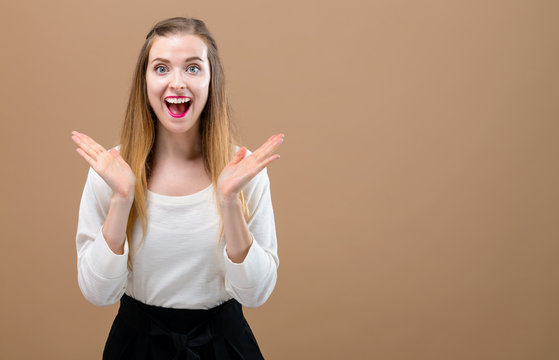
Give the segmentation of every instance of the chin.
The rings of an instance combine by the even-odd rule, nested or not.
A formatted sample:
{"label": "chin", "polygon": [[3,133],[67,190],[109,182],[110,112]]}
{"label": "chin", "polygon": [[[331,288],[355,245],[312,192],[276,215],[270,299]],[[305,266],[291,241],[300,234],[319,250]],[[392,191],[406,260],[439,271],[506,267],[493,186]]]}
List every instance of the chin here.
{"label": "chin", "polygon": [[165,119],[165,121],[158,120],[158,127],[163,128],[172,133],[179,134],[185,133],[194,130],[197,126],[198,122],[193,124],[188,121],[180,121],[184,119]]}

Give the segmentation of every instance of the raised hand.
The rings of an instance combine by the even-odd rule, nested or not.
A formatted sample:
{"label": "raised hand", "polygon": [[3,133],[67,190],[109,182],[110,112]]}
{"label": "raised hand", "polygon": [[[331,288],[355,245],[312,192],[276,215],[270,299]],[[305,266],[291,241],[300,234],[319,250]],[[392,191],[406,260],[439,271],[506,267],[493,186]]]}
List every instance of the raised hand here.
{"label": "raised hand", "polygon": [[134,193],[134,189],[136,182],[136,178],[130,167],[120,155],[120,153],[114,148],[108,151],[88,136],[73,130],[72,135],[72,140],[79,146],[76,150],[104,180],[113,191],[114,194],[126,199],[133,199]]}
{"label": "raised hand", "polygon": [[283,142],[284,134],[278,134],[272,136],[262,145],[250,155],[245,158],[247,148],[243,147],[239,149],[234,157],[222,171],[218,178],[218,199],[223,202],[235,199],[240,190],[255,176],[268,165],[273,161],[279,158],[278,154],[271,155],[279,146]]}

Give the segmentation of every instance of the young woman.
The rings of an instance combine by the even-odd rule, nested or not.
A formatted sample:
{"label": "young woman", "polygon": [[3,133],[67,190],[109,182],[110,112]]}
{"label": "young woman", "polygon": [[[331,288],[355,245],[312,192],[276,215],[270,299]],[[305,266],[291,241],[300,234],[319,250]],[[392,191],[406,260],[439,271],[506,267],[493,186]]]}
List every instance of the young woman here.
{"label": "young woman", "polygon": [[157,23],[147,36],[137,62],[119,146],[108,151],[85,134],[72,132],[77,152],[91,165],[81,199],[76,239],[78,259],[78,280],[80,289],[87,300],[98,306],[110,305],[120,300],[120,307],[109,334],[103,354],[103,359],[261,359],[262,355],[250,328],[243,315],[241,306],[258,307],[268,299],[276,283],[278,260],[274,216],[266,167],[280,156],[273,153],[283,141],[283,134],[273,135],[254,152],[235,145],[222,67],[214,39],[202,21],[190,18],[170,18]]}

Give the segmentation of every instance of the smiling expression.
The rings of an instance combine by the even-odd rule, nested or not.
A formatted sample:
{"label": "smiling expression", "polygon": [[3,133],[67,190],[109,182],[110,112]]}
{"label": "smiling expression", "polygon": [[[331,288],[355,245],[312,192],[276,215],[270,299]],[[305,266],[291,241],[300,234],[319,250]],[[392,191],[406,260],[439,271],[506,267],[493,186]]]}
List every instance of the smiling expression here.
{"label": "smiling expression", "polygon": [[146,74],[146,86],[149,103],[158,119],[158,128],[162,126],[167,130],[174,133],[183,133],[193,129],[198,130],[200,116],[207,102],[210,80],[210,66],[207,56],[208,50],[202,39],[194,35],[175,34],[167,36],[154,38],[150,51]]}

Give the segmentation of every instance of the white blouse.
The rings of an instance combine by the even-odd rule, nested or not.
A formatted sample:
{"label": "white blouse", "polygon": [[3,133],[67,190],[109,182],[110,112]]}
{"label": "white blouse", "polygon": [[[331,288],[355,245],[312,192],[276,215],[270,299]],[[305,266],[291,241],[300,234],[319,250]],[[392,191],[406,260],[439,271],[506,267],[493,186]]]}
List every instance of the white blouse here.
{"label": "white blouse", "polygon": [[234,263],[228,258],[224,238],[218,239],[220,230],[220,219],[215,200],[214,184],[194,194],[183,196],[167,196],[147,191],[147,229],[143,243],[138,247],[142,234],[141,224],[138,218],[133,229],[132,247],[135,251],[132,272],[126,264],[130,249],[126,241],[123,255],[114,254],[108,246],[102,234],[102,227],[109,208],[112,190],[94,170],[90,167],[81,200],[76,237],[78,278],[79,287],[87,300],[98,306],[110,305],[118,302],[124,293],[146,304],[172,308],[191,309],[210,309],[232,298],[249,307],[258,307],[268,299],[276,283],[278,266],[277,243],[269,180],[266,168],[256,175],[243,189],[250,215],[248,227],[254,239],[248,254],[242,263]]}

